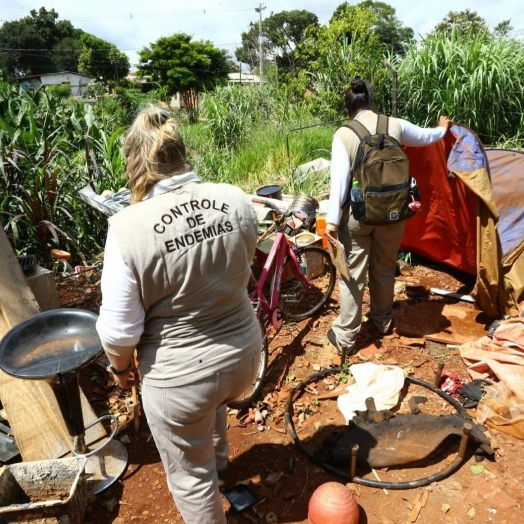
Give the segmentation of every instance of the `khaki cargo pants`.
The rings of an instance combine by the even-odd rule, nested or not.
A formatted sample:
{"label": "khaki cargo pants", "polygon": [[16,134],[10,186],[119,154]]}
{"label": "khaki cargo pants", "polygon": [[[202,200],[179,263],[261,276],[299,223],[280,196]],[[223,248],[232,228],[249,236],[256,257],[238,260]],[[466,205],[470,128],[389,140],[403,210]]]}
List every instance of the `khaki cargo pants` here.
{"label": "khaki cargo pants", "polygon": [[386,333],[391,328],[396,266],[398,253],[405,230],[405,222],[382,226],[369,226],[355,220],[348,210],[343,214],[339,229],[338,238],[345,248],[351,275],[350,280],[339,278],[340,300],[340,311],[332,326],[340,346],[346,345],[348,355],[354,352],[356,337],[362,323],[362,302],[367,276],[370,296],[370,316],[379,332]]}

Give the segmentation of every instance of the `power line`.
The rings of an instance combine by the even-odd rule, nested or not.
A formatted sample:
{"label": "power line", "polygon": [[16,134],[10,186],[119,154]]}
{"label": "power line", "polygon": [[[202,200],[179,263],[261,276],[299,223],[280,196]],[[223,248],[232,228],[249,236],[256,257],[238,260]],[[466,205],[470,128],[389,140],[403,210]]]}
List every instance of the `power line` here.
{"label": "power line", "polygon": [[[239,8],[234,7],[226,8],[219,8],[203,9],[187,11],[164,12],[154,13],[137,13],[133,14],[132,12],[97,15],[93,15],[70,17],[65,17],[61,20],[76,21],[86,21],[104,19],[127,19],[131,20],[145,18],[167,18],[193,16],[197,16],[220,13],[234,13],[252,11],[257,5],[252,6]],[[0,22],[15,21],[22,19],[18,16],[14,15],[10,17],[5,17],[8,19],[0,19]]]}

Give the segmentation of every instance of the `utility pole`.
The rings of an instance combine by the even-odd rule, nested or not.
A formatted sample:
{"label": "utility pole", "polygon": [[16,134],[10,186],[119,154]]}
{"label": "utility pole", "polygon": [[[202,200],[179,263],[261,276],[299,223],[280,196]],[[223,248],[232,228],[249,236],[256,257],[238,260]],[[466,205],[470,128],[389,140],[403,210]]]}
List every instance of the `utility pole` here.
{"label": "utility pole", "polygon": [[260,3],[258,8],[255,8],[255,11],[259,13],[259,64],[260,82],[260,86],[264,85],[263,84],[263,62],[262,39],[262,11],[267,7]]}

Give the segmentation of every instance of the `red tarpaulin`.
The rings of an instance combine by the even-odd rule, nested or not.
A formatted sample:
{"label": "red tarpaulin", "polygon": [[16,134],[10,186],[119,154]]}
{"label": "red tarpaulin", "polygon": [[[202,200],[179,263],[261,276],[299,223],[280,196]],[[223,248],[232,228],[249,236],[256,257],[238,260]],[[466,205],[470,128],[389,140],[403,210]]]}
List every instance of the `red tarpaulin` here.
{"label": "red tarpaulin", "polygon": [[447,164],[448,158],[456,140],[452,133],[448,132],[444,139],[431,146],[425,147],[405,147],[410,160],[410,173],[417,181],[421,196],[422,210],[406,222],[406,229],[401,249],[435,261],[444,263],[469,273],[476,274],[477,198],[458,178],[450,177]]}

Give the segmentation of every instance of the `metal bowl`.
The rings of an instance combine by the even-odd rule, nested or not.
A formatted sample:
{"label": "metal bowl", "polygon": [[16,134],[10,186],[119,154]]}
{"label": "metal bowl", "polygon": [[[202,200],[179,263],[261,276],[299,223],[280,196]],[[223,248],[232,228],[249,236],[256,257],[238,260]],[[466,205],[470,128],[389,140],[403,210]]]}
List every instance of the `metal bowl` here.
{"label": "metal bowl", "polygon": [[87,310],[65,308],[43,312],[25,320],[8,331],[0,342],[0,368],[8,374],[18,378],[31,379],[40,379],[52,377],[56,375],[73,371],[91,362],[100,354],[102,347],[100,339],[96,330],[96,322],[99,316]]}

